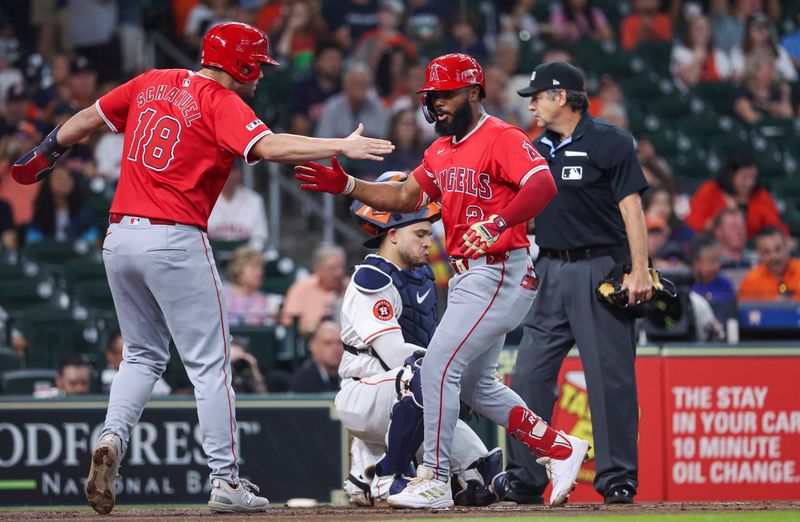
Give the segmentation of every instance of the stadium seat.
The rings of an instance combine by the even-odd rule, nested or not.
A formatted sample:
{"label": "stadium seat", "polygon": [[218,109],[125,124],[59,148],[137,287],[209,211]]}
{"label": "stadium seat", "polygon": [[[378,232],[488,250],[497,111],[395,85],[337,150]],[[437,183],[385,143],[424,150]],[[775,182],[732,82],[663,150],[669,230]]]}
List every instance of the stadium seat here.
{"label": "stadium seat", "polygon": [[33,278],[23,278],[11,280],[5,280],[0,283],[0,305],[7,311],[11,313],[29,306],[47,303],[60,302],[64,305],[68,305],[69,299],[55,284],[52,279],[44,277],[35,277]]}
{"label": "stadium seat", "polygon": [[85,258],[78,258],[68,261],[63,264],[64,269],[63,278],[67,288],[71,290],[78,284],[86,281],[101,282],[107,282],[106,275],[105,266],[99,255],[97,256],[89,256]]}
{"label": "stadium seat", "polygon": [[215,261],[219,270],[222,271],[227,264],[233,257],[235,250],[247,244],[248,240],[236,240],[232,241],[222,240],[211,240],[209,241],[214,257]]}
{"label": "stadium seat", "polygon": [[768,118],[760,121],[754,125],[751,130],[751,135],[755,138],[759,137],[765,139],[770,146],[778,148],[782,147],[787,150],[797,150],[797,146],[800,145],[800,124],[793,119],[778,119]]}
{"label": "stadium seat", "polygon": [[595,0],[594,5],[602,10],[606,16],[615,33],[619,35],[619,28],[622,18],[630,11],[630,4],[628,1],[620,0]]}
{"label": "stadium seat", "polygon": [[696,85],[692,88],[692,93],[710,105],[721,114],[732,114],[732,98],[733,84],[728,82],[704,82]]}
{"label": "stadium seat", "polygon": [[20,369],[20,361],[15,351],[9,348],[0,348],[0,371],[12,370],[16,369]]}
{"label": "stadium seat", "polygon": [[666,156],[672,156],[676,155],[680,152],[677,140],[677,134],[671,130],[665,130],[663,131],[655,132],[649,135],[652,144],[659,155]]}
{"label": "stadium seat", "polygon": [[661,75],[670,75],[669,69],[671,53],[673,43],[654,40],[641,42],[636,48],[635,53],[642,59],[654,70]]}
{"label": "stadium seat", "polygon": [[707,164],[704,156],[700,151],[692,150],[665,157],[672,169],[675,176],[702,180],[712,177],[712,173]]}
{"label": "stadium seat", "polygon": [[784,200],[793,202],[800,201],[800,183],[795,179],[780,177],[767,180],[766,182],[773,194],[777,197]]}
{"label": "stadium seat", "polygon": [[248,344],[250,353],[257,359],[260,367],[265,369],[270,368],[274,368],[277,359],[277,355],[282,349],[276,335],[277,326],[234,326],[230,328],[230,335],[235,338],[238,337],[246,339]]}
{"label": "stadium seat", "polygon": [[107,280],[103,279],[97,279],[95,280],[84,280],[75,284],[73,295],[76,303],[88,309],[92,310],[110,312],[114,312],[114,305],[112,295]]}
{"label": "stadium seat", "polygon": [[[779,149],[771,147],[764,152],[757,154],[755,158],[759,168],[759,176],[762,180],[769,179],[780,180],[785,179],[785,171],[783,163],[783,157]],[[789,180],[796,184],[798,180]]]}
{"label": "stadium seat", "polygon": [[709,131],[699,137],[697,134],[697,128],[693,129],[695,137],[699,142],[705,141],[709,149],[714,151],[719,157],[723,163],[730,154],[736,151],[751,149],[755,149],[759,146],[748,137],[747,131],[740,128],[735,127],[726,131],[718,129],[714,134]]}
{"label": "stadium seat", "polygon": [[587,64],[588,72],[594,75],[599,76],[603,74],[609,74],[616,77],[621,78],[633,77],[642,73],[646,66],[640,58],[634,57],[629,53],[618,51],[611,54],[605,54],[597,57],[597,59]]}
{"label": "stadium seat", "polygon": [[576,62],[583,64],[588,64],[597,59],[606,53],[602,43],[588,37],[584,37],[579,40],[568,47],[567,49],[574,57]]}
{"label": "stadium seat", "polygon": [[265,266],[264,282],[262,285],[261,290],[267,293],[285,295],[292,283],[295,281],[297,268],[294,260],[285,256],[283,256],[276,259],[268,261]]}
{"label": "stadium seat", "polygon": [[661,91],[659,85],[659,77],[654,73],[650,72],[645,74],[636,74],[626,78],[621,79],[620,84],[626,96],[630,99],[647,100],[649,108],[652,100],[661,96]]}
{"label": "stadium seat", "polygon": [[800,236],[800,208],[796,199],[794,202],[787,202],[786,208],[781,215],[781,219],[786,223],[789,228],[791,234],[794,238]]}
{"label": "stadium seat", "polygon": [[34,277],[39,275],[40,269],[39,265],[37,263],[30,261],[22,261],[11,263],[2,260],[0,263],[0,289],[2,289],[2,282],[8,280],[17,280],[15,279]]}
{"label": "stadium seat", "polygon": [[285,295],[288,291],[289,287],[293,284],[296,278],[293,274],[289,276],[280,276],[266,277],[261,287],[261,290],[269,294],[274,294]]}
{"label": "stadium seat", "polygon": [[46,264],[61,264],[68,260],[88,255],[92,252],[92,246],[87,242],[82,240],[70,241],[43,240],[27,245],[22,253],[26,258]]}
{"label": "stadium seat", "polygon": [[0,373],[0,389],[4,395],[32,395],[37,386],[41,383],[49,387],[54,387],[57,371],[53,369],[23,369],[19,370],[10,370]]}
{"label": "stadium seat", "polygon": [[647,102],[649,110],[663,118],[669,120],[675,120],[682,118],[691,113],[690,105],[686,97],[677,93],[672,93],[666,94],[660,93],[660,94],[649,98]]}
{"label": "stadium seat", "polygon": [[698,113],[688,113],[676,123],[676,127],[692,139],[702,143],[710,136],[728,136],[730,133],[735,132],[739,140],[747,140],[747,135],[746,130],[729,116],[721,116],[709,111]]}
{"label": "stadium seat", "polygon": [[89,317],[85,310],[73,308],[62,308],[51,305],[40,305],[22,309],[12,316],[15,326],[27,340],[25,359],[26,366],[55,367],[61,358],[69,354],[88,354],[97,355],[99,342],[102,340],[100,327],[95,319]]}

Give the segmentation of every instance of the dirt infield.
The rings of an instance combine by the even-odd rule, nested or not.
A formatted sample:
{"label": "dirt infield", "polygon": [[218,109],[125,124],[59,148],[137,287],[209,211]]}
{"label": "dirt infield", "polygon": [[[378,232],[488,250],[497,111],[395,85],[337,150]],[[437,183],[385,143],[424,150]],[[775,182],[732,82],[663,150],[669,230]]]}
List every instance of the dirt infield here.
{"label": "dirt infield", "polygon": [[167,507],[155,509],[131,508],[120,507],[105,518],[95,514],[89,508],[83,509],[26,510],[0,511],[0,521],[11,520],[66,520],[73,521],[90,520],[94,521],[105,520],[117,522],[147,519],[202,519],[207,521],[222,520],[229,521],[267,517],[271,521],[299,521],[412,519],[425,518],[479,518],[521,516],[545,516],[557,518],[561,516],[591,516],[633,514],[662,514],[785,511],[800,511],[800,501],[759,501],[755,502],[671,503],[645,503],[628,506],[607,506],[596,504],[571,504],[558,508],[550,508],[543,506],[520,506],[509,502],[484,508],[467,508],[457,507],[449,510],[434,512],[427,510],[416,511],[385,508],[366,509],[323,506],[308,508],[273,507],[265,514],[243,515],[225,515],[213,514],[201,507],[171,509]]}

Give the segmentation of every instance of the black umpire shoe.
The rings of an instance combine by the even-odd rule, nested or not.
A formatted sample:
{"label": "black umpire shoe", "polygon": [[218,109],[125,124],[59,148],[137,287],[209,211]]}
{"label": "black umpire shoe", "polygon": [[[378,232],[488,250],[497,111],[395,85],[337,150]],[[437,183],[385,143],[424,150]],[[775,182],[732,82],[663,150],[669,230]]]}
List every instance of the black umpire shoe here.
{"label": "black umpire shoe", "polygon": [[518,504],[525,504],[540,505],[544,504],[544,498],[543,494],[534,492],[535,490],[523,482],[510,475],[508,477],[508,483],[506,487],[506,493],[503,500],[514,502]]}
{"label": "black umpire shoe", "polygon": [[622,483],[610,486],[606,491],[604,495],[604,504],[634,504],[635,489],[631,485]]}

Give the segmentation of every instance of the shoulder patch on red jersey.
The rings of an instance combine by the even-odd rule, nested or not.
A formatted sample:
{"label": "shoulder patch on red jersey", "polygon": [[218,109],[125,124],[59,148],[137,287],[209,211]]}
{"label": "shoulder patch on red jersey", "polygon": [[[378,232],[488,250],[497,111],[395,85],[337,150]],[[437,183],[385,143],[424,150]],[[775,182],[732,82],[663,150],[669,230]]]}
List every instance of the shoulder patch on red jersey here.
{"label": "shoulder patch on red jersey", "polygon": [[256,119],[247,125],[246,124],[246,128],[249,132],[253,130],[260,125],[263,125],[263,123],[260,119]]}
{"label": "shoulder patch on red jersey", "polygon": [[387,321],[393,318],[394,313],[392,305],[385,299],[380,299],[373,307],[373,313],[376,318],[382,321]]}

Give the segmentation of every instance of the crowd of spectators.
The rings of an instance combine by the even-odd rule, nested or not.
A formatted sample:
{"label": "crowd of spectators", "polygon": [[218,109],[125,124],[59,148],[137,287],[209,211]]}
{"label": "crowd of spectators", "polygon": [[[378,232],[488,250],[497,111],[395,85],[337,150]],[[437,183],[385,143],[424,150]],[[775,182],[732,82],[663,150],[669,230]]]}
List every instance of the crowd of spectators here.
{"label": "crowd of spectators", "polygon": [[[272,128],[322,137],[345,136],[363,122],[365,135],[391,139],[397,148],[380,163],[348,165],[349,171],[370,179],[387,170],[407,170],[418,166],[425,148],[436,136],[419,111],[416,90],[423,84],[426,62],[441,53],[458,51],[473,54],[485,67],[487,90],[484,105],[487,112],[525,129],[533,139],[538,134],[525,100],[515,93],[527,84],[534,64],[556,60],[574,61],[588,70],[592,113],[634,132],[640,161],[651,188],[644,197],[651,256],[655,267],[691,274],[693,293],[709,303],[720,324],[735,316],[736,300],[784,300],[800,298],[798,259],[791,257],[797,245],[782,214],[791,203],[760,175],[758,153],[742,150],[727,151],[705,179],[690,178],[659,152],[660,142],[633,123],[637,106],[647,101],[633,99],[624,87],[631,78],[610,73],[595,74],[576,57],[586,45],[599,46],[610,56],[660,44],[667,47],[666,79],[679,93],[688,94],[699,86],[731,83],[727,114],[746,129],[766,121],[797,120],[800,109],[796,92],[800,59],[800,6],[791,11],[779,0],[633,0],[624,3],[593,0],[534,1],[366,0],[175,0],[156,4],[137,0],[41,0],[0,6],[0,243],[4,252],[17,252],[42,239],[82,240],[99,246],[105,223],[92,198],[112,196],[122,157],[123,136],[106,130],[76,146],[44,183],[27,187],[11,182],[7,170],[15,158],[38,143],[47,132],[115,86],[151,66],[180,66],[148,44],[156,34],[195,63],[204,33],[215,24],[233,20],[254,24],[270,35],[271,51],[282,64],[267,71],[254,101],[276,118],[263,117]],[[248,242],[233,254],[222,276],[231,326],[297,327],[300,336],[308,340],[309,361],[292,377],[272,382],[243,341],[232,346],[232,360],[243,376],[235,385],[248,392],[287,388],[319,391],[335,388],[337,357],[332,334],[353,257],[337,245],[322,245],[300,263],[312,272],[292,285],[285,296],[265,292],[264,247],[270,243],[264,197],[243,183],[242,163],[236,164],[209,219],[209,237],[215,241]],[[103,387],[122,356],[119,336],[106,353],[109,368],[103,371]],[[282,84],[281,99],[269,89]]]}

